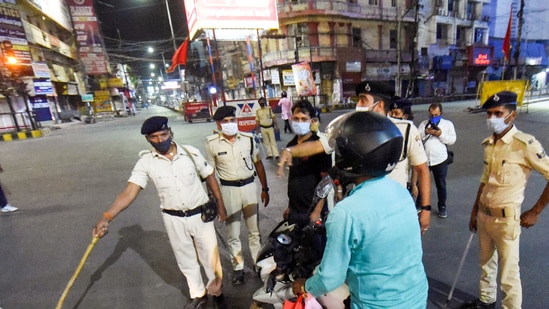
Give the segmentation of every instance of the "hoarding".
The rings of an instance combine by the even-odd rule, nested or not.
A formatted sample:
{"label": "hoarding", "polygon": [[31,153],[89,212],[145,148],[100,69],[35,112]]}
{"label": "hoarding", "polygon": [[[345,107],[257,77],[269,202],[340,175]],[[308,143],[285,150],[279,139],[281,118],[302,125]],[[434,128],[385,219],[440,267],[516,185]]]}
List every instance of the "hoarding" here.
{"label": "hoarding", "polygon": [[292,65],[292,69],[294,77],[294,81],[295,83],[298,96],[303,96],[316,95],[316,89],[314,77],[311,70],[310,66],[308,62],[303,62],[305,63],[300,63]]}
{"label": "hoarding", "polygon": [[276,0],[186,0],[184,1],[190,40],[194,39],[199,29],[278,29],[278,18],[276,4]]}

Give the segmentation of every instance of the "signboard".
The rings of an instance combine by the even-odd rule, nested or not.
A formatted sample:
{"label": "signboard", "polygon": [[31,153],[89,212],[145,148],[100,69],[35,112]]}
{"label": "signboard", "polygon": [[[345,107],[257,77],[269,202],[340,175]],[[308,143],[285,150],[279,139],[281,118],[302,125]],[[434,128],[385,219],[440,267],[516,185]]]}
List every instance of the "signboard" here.
{"label": "signboard", "polygon": [[94,97],[93,94],[85,94],[81,95],[81,98],[83,102],[92,102],[94,101]]}
{"label": "signboard", "polygon": [[192,41],[196,35],[198,30],[203,29],[278,29],[278,18],[276,4],[276,0],[184,0],[185,10],[189,32],[189,36]]}
{"label": "signboard", "polygon": [[41,63],[33,62],[32,65],[34,76],[40,78],[46,78],[51,79],[50,70],[47,64],[45,63]]}
{"label": "signboard", "polygon": [[40,80],[36,79],[34,80],[33,81],[33,87],[35,95],[41,95],[54,94],[52,81],[48,80]]}
{"label": "signboard", "polygon": [[225,104],[229,106],[234,106],[236,109],[236,113],[235,113],[237,120],[239,131],[246,132],[250,132],[254,130],[257,126],[255,118],[256,114],[256,110],[260,108],[260,107],[256,100],[244,100],[240,101],[229,101]]}
{"label": "signboard", "polygon": [[295,86],[295,82],[293,72],[292,70],[283,70],[282,73],[283,82],[284,86]]}
{"label": "signboard", "polygon": [[316,95],[316,89],[314,77],[311,70],[310,66],[308,62],[301,63],[292,65],[292,69],[297,92],[298,96],[305,96]]}
{"label": "signboard", "polygon": [[486,66],[490,65],[490,59],[492,59],[493,51],[493,47],[489,46],[485,47],[477,47],[471,46],[469,47],[468,48],[468,64],[471,66]]}
{"label": "signboard", "polygon": [[272,84],[279,85],[280,85],[280,77],[278,69],[270,69],[271,77]]}
{"label": "signboard", "polygon": [[88,75],[96,75],[108,73],[107,60],[105,51],[100,34],[98,21],[94,11],[92,0],[67,0],[73,20],[74,25],[74,29],[76,33],[76,39],[81,61],[83,62]]}
{"label": "signboard", "polygon": [[9,41],[11,44],[11,48],[17,61],[17,65],[30,65],[32,61],[28,43],[22,21],[21,20],[18,7],[4,2],[0,2],[0,42]]}
{"label": "signboard", "polygon": [[503,91],[511,91],[517,93],[517,105],[521,107],[524,98],[524,94],[526,90],[529,86],[529,80],[502,80],[500,81],[490,81],[482,82],[480,86],[481,90],[480,101],[482,105],[489,97],[498,92]]}

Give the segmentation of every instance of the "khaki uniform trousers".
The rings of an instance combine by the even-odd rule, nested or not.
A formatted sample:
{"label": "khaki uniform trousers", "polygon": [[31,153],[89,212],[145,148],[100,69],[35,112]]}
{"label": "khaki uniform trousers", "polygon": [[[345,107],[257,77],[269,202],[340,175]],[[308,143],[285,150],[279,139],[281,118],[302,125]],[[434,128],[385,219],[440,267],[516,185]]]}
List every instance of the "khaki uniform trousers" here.
{"label": "khaki uniform trousers", "polygon": [[228,244],[233,270],[243,270],[244,266],[240,236],[241,226],[241,212],[248,231],[248,242],[251,255],[254,265],[258,254],[261,248],[260,232],[258,226],[258,214],[257,209],[258,205],[257,192],[257,187],[254,182],[240,187],[220,185],[220,187],[227,213],[228,218],[226,222]]}
{"label": "khaki uniform trousers", "polygon": [[[189,289],[190,298],[195,298],[202,297],[206,292],[211,295],[218,296],[222,293],[221,289],[222,283],[222,269],[220,261],[219,252],[215,230],[214,222],[203,223],[200,214],[189,217],[178,217],[163,213],[162,215],[166,230],[180,270],[186,278]],[[207,281],[206,287],[203,282],[200,265],[202,265]]]}
{"label": "khaki uniform trousers", "polygon": [[267,128],[260,127],[264,146],[266,147],[267,151],[267,156],[272,157],[278,157],[279,153],[276,141],[274,128],[273,127]]}
{"label": "khaki uniform trousers", "polygon": [[486,303],[491,303],[496,301],[497,291],[497,284],[496,279],[499,271],[501,289],[504,295],[502,302],[502,308],[507,309],[520,309],[522,302],[522,290],[519,265],[519,242],[521,230],[519,217],[520,213],[520,207],[514,216],[506,218],[494,217],[488,215],[479,210],[477,226],[480,248],[480,265],[481,269],[480,286],[480,300]]}

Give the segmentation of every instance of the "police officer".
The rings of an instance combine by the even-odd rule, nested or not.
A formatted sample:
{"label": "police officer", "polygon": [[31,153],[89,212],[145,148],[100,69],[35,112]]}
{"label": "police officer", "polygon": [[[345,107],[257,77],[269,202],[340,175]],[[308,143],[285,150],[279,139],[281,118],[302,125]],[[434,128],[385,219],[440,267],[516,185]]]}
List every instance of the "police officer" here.
{"label": "police officer", "polygon": [[276,142],[275,134],[275,130],[278,130],[278,126],[276,120],[275,115],[270,107],[271,106],[266,105],[266,100],[263,96],[257,100],[261,108],[256,110],[256,121],[260,129],[262,135],[263,143],[267,150],[267,155],[266,159],[272,159],[273,157],[278,161],[279,153],[278,148]]}
{"label": "police officer", "polygon": [[[419,202],[421,232],[423,233],[428,229],[430,221],[430,178],[426,155],[422,145],[417,127],[410,121],[405,120],[391,119],[404,136],[403,146],[400,159],[396,167],[388,176],[394,179],[406,188],[409,177],[409,165],[413,166],[417,173],[421,198]],[[372,81],[363,81],[356,88],[356,93],[359,98],[356,107],[356,111],[373,111],[386,116],[390,107],[391,99],[394,95],[394,92],[388,84],[382,82]],[[279,168],[276,174],[281,175],[285,164],[291,165],[291,157],[303,157],[323,152],[330,153],[333,151],[335,145],[330,145],[326,138],[321,138],[317,141],[304,143],[288,148],[281,152],[279,162]],[[328,134],[331,125],[325,130]]]}
{"label": "police officer", "polygon": [[[218,309],[225,309],[227,306],[221,290],[222,280],[222,272],[215,230],[213,222],[203,222],[201,218],[201,206],[209,201],[200,179],[204,179],[209,189],[217,199],[219,220],[224,222],[226,215],[223,200],[211,165],[207,164],[204,158],[197,149],[191,146],[177,144],[172,139],[173,135],[168,123],[168,118],[161,116],[155,116],[146,120],[142,125],[141,132],[154,149],[142,151],[124,190],[119,194],[109,208],[97,222],[91,236],[100,238],[106,235],[111,221],[124,210],[130,206],[147,184],[148,180],[152,180],[157,187],[164,224],[179,267],[187,280],[191,299],[185,308],[193,309],[204,308],[208,300],[207,294],[212,295]],[[204,284],[200,265],[202,265],[208,281],[206,285]]]}
{"label": "police officer", "polygon": [[269,190],[265,170],[259,155],[258,149],[252,134],[239,132],[235,116],[236,108],[231,106],[222,106],[217,109],[213,117],[217,125],[218,133],[208,136],[205,145],[205,156],[208,162],[215,167],[221,186],[220,186],[228,217],[226,221],[229,250],[232,259],[233,275],[232,281],[234,285],[244,284],[244,265],[240,237],[241,212],[248,230],[248,241],[252,258],[254,262],[261,247],[260,235],[258,227],[257,188],[254,180],[257,175],[261,184],[261,199],[265,207],[269,204]]}
{"label": "police officer", "polygon": [[[516,116],[517,95],[509,91],[503,91],[490,96],[483,105],[487,113],[487,125],[492,134],[483,141],[484,151],[484,166],[476,199],[471,212],[469,228],[472,232],[477,232],[480,246],[480,259],[481,275],[479,287],[479,298],[465,304],[461,308],[467,309],[476,308],[495,308],[498,274],[503,294],[502,309],[522,308],[522,291],[519,267],[519,243],[521,227],[529,228],[537,222],[539,216],[549,201],[549,160],[542,146],[534,136],[519,131],[513,123]],[[524,191],[531,170],[536,170],[548,181],[541,195],[532,208],[521,214],[521,205],[524,199]]]}

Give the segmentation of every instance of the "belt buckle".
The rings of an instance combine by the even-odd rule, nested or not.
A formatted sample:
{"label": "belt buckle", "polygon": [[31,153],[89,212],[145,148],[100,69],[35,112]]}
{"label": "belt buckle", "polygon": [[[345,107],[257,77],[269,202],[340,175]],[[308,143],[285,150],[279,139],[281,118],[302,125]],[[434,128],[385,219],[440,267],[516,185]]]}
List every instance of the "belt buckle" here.
{"label": "belt buckle", "polygon": [[182,212],[184,216],[185,217],[189,217],[188,210],[182,210]]}
{"label": "belt buckle", "polygon": [[237,180],[236,183],[238,187],[243,186],[244,180]]}

